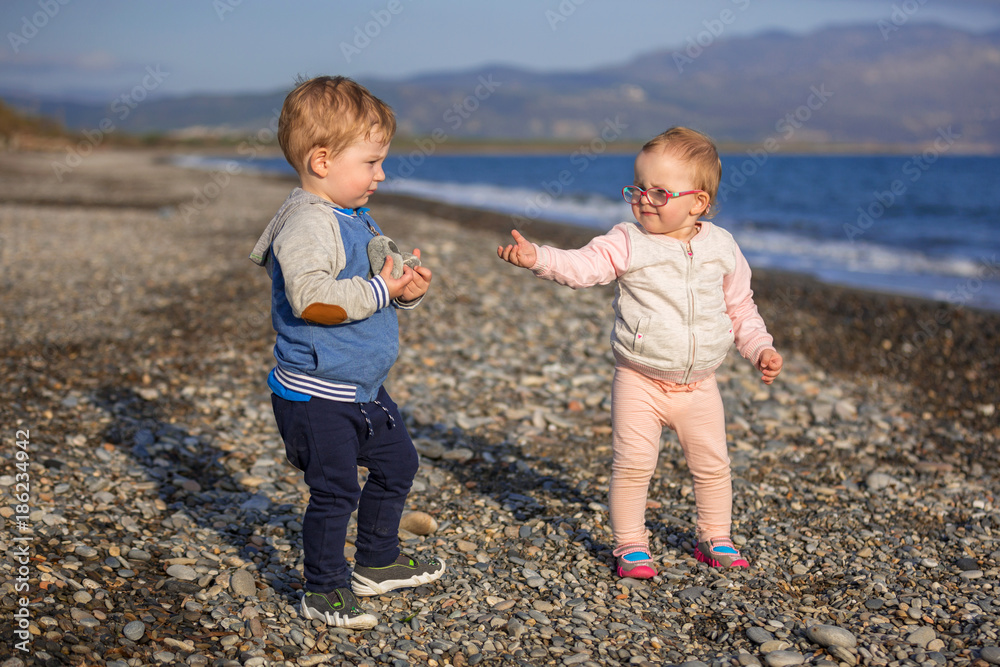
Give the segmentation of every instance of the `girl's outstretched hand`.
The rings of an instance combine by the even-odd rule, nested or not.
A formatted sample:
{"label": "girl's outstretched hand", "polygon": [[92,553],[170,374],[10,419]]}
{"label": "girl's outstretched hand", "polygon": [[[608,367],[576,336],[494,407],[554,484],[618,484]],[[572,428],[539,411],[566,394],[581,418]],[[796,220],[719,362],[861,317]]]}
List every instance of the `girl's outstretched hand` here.
{"label": "girl's outstretched hand", "polygon": [[537,253],[534,245],[528,241],[516,230],[512,230],[511,234],[516,244],[498,247],[498,256],[502,259],[516,266],[530,269],[537,262]]}
{"label": "girl's outstretched hand", "polygon": [[782,356],[776,351],[772,349],[766,349],[761,354],[759,361],[759,368],[762,373],[762,381],[766,384],[771,384],[780,372],[783,364]]}

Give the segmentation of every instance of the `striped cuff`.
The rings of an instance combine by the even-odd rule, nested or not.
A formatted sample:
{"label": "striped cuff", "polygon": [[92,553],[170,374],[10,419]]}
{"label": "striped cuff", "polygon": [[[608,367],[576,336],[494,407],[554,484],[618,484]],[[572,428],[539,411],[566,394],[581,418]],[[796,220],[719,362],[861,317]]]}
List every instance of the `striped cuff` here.
{"label": "striped cuff", "polygon": [[754,367],[760,370],[759,366],[760,358],[763,352],[768,349],[776,350],[773,345],[773,339],[769,336],[767,337],[755,342],[751,349],[745,358],[752,363]]}
{"label": "striped cuff", "polygon": [[379,275],[374,277],[369,283],[372,289],[377,311],[389,305],[390,297],[388,288],[383,278]]}
{"label": "striped cuff", "polygon": [[544,275],[548,270],[548,258],[549,260],[548,248],[539,246],[536,244],[532,244],[535,245],[536,255],[536,261],[530,269],[535,275]]}
{"label": "striped cuff", "polygon": [[399,309],[410,310],[414,309],[420,304],[424,297],[421,296],[416,299],[409,302],[405,302],[398,299],[393,300],[393,304]]}
{"label": "striped cuff", "polygon": [[355,402],[357,392],[354,386],[346,384],[337,383],[314,377],[288,371],[276,366],[273,372],[275,380],[287,389],[310,396],[341,402]]}

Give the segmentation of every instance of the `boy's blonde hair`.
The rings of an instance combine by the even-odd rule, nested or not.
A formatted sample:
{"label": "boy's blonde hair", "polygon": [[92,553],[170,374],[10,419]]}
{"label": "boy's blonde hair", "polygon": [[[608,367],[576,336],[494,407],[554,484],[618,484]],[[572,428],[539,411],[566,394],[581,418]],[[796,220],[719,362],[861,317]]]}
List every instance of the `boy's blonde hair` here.
{"label": "boy's blonde hair", "polygon": [[353,80],[340,76],[321,76],[299,83],[285,99],[279,119],[278,142],[288,162],[300,174],[306,170],[310,153],[317,147],[327,148],[335,155],[358,139],[369,139],[374,131],[378,131],[387,143],[396,133],[396,119],[390,107]]}
{"label": "boy's blonde hair", "polygon": [[721,163],[715,143],[706,135],[690,128],[675,126],[658,135],[646,143],[641,150],[646,151],[661,150],[671,154],[688,163],[691,168],[695,188],[702,190],[709,194],[710,204],[703,216],[709,218],[715,214],[717,193],[721,177]]}

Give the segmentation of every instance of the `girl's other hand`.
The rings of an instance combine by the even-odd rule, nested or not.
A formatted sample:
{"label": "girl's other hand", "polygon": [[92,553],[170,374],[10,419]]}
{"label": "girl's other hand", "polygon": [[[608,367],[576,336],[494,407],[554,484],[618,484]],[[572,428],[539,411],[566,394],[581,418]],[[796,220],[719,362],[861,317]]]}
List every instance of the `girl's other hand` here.
{"label": "girl's other hand", "polygon": [[759,369],[762,373],[762,381],[766,384],[770,385],[780,373],[783,363],[781,355],[776,351],[772,349],[766,349],[761,354],[759,361]]}

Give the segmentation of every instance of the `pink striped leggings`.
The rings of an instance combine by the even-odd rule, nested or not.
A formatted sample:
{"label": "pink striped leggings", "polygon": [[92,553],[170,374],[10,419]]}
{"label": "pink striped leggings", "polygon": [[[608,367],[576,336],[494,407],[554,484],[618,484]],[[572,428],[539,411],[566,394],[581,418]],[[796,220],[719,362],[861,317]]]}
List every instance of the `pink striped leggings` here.
{"label": "pink striped leggings", "polygon": [[610,518],[615,547],[631,544],[648,544],[648,532],[645,527],[645,511],[649,484],[657,464],[662,427],[667,426],[676,432],[692,476],[697,513],[697,539],[730,536],[732,513],[732,487],[723,406],[715,375],[696,383],[683,385],[657,380],[627,368],[616,367],[612,389],[613,459],[610,486]]}

